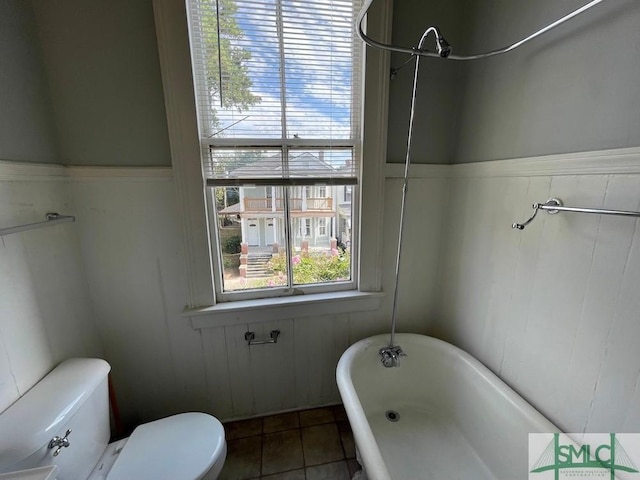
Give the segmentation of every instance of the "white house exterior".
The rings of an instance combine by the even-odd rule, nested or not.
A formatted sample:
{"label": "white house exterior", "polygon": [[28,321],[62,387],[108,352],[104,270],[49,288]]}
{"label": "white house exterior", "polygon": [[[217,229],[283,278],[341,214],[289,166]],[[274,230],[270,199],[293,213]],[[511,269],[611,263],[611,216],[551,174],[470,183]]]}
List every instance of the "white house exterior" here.
{"label": "white house exterior", "polygon": [[[312,185],[314,186],[290,186],[289,210],[292,224],[291,237],[294,249],[300,249],[305,241],[310,249],[330,249],[332,237],[346,244],[350,242],[351,218],[351,186]],[[218,215],[230,215],[239,217],[241,225],[242,242],[252,249],[270,247],[274,250],[285,243],[284,212],[284,186],[261,186],[247,187],[239,187],[239,203],[227,207],[219,211]],[[316,172],[319,167],[332,168],[311,154],[304,154],[299,157],[293,158],[292,162],[313,162]]]}

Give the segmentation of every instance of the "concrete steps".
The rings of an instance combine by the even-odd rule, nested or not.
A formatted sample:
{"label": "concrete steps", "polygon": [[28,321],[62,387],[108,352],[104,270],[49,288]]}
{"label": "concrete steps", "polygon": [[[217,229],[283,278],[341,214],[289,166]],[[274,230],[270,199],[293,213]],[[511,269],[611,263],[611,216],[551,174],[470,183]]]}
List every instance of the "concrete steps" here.
{"label": "concrete steps", "polygon": [[267,270],[267,265],[269,261],[272,257],[272,254],[268,253],[249,253],[247,258],[246,273],[246,278],[262,278],[269,277],[273,274]]}

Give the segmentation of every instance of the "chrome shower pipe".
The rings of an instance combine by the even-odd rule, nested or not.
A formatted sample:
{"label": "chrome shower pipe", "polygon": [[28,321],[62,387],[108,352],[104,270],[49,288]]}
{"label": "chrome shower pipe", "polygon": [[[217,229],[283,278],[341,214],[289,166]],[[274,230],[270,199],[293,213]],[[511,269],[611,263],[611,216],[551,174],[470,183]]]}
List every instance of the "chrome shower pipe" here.
{"label": "chrome shower pipe", "polygon": [[390,44],[386,44],[376,41],[365,34],[363,28],[363,20],[374,0],[365,0],[356,20],[356,30],[360,38],[369,46],[389,51],[428,57],[436,57],[447,58],[453,60],[473,60],[486,58],[512,51],[547,32],[600,3],[605,0],[594,0],[542,28],[522,39],[505,47],[478,54],[462,55],[449,54],[448,56],[444,56],[440,53],[424,49],[419,45],[416,47],[406,47]]}
{"label": "chrome shower pipe", "polygon": [[[406,202],[409,180],[409,171],[411,160],[411,152],[416,99],[419,71],[420,61],[420,57],[416,55],[415,62],[410,111],[410,115],[408,131],[404,171],[400,213],[399,230],[397,248],[395,271],[395,281],[393,299],[391,326],[391,332],[389,346],[390,349],[396,348],[393,365],[387,365],[385,362],[385,353],[381,351],[384,366],[396,366],[400,356],[404,355],[401,349],[394,345],[395,341],[395,334],[397,319],[398,296],[400,265],[401,261],[405,218]],[[417,48],[422,48],[429,34],[432,33],[436,36],[436,43],[441,36],[435,27],[429,27],[423,34]]]}
{"label": "chrome shower pipe", "polygon": [[[412,91],[409,128],[408,132],[400,216],[395,275],[390,341],[388,346],[381,348],[379,352],[384,367],[394,367],[399,365],[400,357],[405,356],[400,346],[394,345],[397,316],[399,281],[399,274],[402,252],[406,201],[408,189],[415,107],[420,61],[421,57],[433,57],[448,58],[454,60],[472,60],[486,58],[511,51],[519,47],[589,9],[603,1],[604,0],[594,0],[580,8],[546,26],[521,40],[503,48],[483,53],[471,55],[452,55],[450,47],[437,28],[433,26],[427,28],[422,35],[417,47],[410,48],[377,42],[365,34],[363,28],[363,20],[374,0],[365,0],[356,22],[356,30],[361,39],[368,45],[372,47],[394,52],[405,53],[415,57],[414,75]],[[424,48],[425,41],[430,33],[435,35],[436,52],[430,51]]]}

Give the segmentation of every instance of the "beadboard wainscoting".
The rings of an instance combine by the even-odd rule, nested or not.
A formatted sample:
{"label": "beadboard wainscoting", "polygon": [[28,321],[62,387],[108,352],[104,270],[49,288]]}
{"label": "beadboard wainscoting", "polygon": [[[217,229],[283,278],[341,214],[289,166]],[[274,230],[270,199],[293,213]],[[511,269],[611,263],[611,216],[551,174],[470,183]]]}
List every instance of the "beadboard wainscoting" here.
{"label": "beadboard wainscoting", "polygon": [[[349,318],[345,315],[296,318],[295,319],[203,329],[202,333],[207,369],[207,385],[212,409],[225,417],[241,417],[253,415],[257,412],[270,412],[294,409],[304,406],[336,403],[340,401],[335,380],[335,367],[340,356],[349,345]],[[254,331],[257,338],[268,338],[272,329],[278,329],[283,333],[276,344],[248,346],[243,336],[246,331]]]}
{"label": "beadboard wainscoting", "polygon": [[[339,402],[333,371],[344,348],[363,337],[389,331],[402,171],[401,165],[386,165],[383,222],[382,294],[379,309],[338,313],[320,304],[305,313],[253,321],[250,317],[195,327],[185,308],[188,298],[180,216],[171,168],[50,167],[21,164],[21,172],[2,177],[0,217],[4,226],[36,220],[49,209],[76,215],[76,222],[5,237],[0,254],[1,309],[0,324],[0,397],[6,406],[62,358],[74,355],[102,355],[112,364],[114,385],[126,426],[185,410],[204,410],[226,420]],[[640,208],[640,148],[460,165],[412,165],[400,287],[399,331],[430,333],[464,348],[491,368],[564,430],[636,431],[640,430],[640,354],[635,342],[640,336],[640,242],[635,219],[571,213],[550,216],[543,212],[523,231],[512,230],[511,224],[529,218],[532,204],[557,195],[568,205],[634,210]],[[251,330],[261,339],[274,329],[282,331],[278,343],[248,347],[243,334]]]}
{"label": "beadboard wainscoting", "polygon": [[[215,326],[193,329],[191,318],[185,313],[187,290],[180,216],[177,205],[174,179],[170,169],[69,167],[69,171],[89,289],[107,358],[113,367],[113,379],[125,423],[130,424],[185,410],[209,411],[222,419],[231,419],[340,402],[335,380],[335,369],[339,356],[352,343],[367,336],[387,331],[389,327],[393,278],[401,182],[398,178],[389,178],[386,183],[384,222],[383,294],[378,309],[336,314],[330,304],[314,304],[303,315],[258,321],[247,320],[251,315]],[[404,331],[425,332],[435,310],[442,215],[441,200],[445,192],[443,178],[417,178],[414,184],[415,195],[410,195],[409,208],[416,216],[408,222],[400,302],[399,326]],[[255,331],[257,338],[267,337],[273,328],[282,331],[277,343],[248,347],[244,337],[246,331]]]}
{"label": "beadboard wainscoting", "polygon": [[[76,356],[102,356],[103,352],[94,320],[94,314],[90,301],[75,223],[65,223],[57,225],[0,236],[0,411],[4,410],[28,390],[58,363],[66,358]],[[43,221],[47,212],[74,215],[75,209],[65,169],[58,166],[0,162],[0,228]]]}
{"label": "beadboard wainscoting", "polygon": [[532,203],[558,196],[568,206],[640,210],[640,152],[637,148],[613,151],[553,156],[530,159],[454,166],[446,207],[447,216],[443,257],[440,273],[441,299],[436,325],[429,328],[430,332],[461,347],[482,361],[565,431],[640,432],[640,296],[640,231],[637,219],[631,218],[563,212],[553,216],[542,212],[522,231],[512,229],[511,224],[529,219]]}

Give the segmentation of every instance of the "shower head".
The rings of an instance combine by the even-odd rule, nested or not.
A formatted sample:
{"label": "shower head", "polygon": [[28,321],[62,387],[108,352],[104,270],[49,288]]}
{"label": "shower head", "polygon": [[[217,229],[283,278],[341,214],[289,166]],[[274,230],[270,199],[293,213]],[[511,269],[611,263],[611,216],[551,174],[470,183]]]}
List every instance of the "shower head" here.
{"label": "shower head", "polygon": [[436,51],[437,55],[442,58],[446,58],[450,55],[452,50],[450,45],[445,39],[441,33],[438,27],[434,26],[430,26],[423,33],[417,48],[416,49],[419,55],[426,52],[430,52],[433,56],[433,52],[425,48],[425,44],[428,37],[431,32],[435,38],[435,43]]}
{"label": "shower head", "polygon": [[441,58],[446,58],[450,55],[451,51],[451,47],[449,44],[440,33],[439,31],[436,31],[436,46],[437,52]]}

